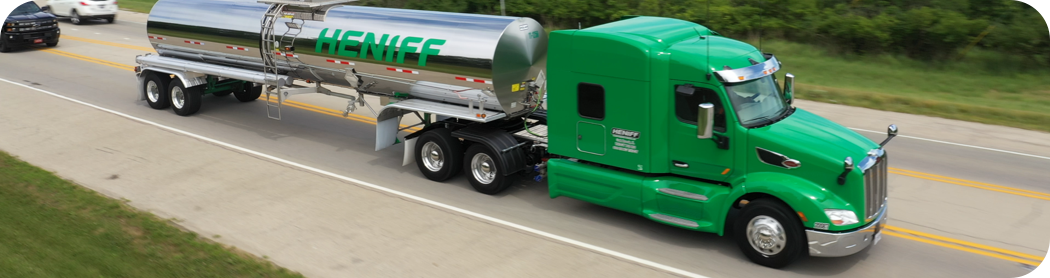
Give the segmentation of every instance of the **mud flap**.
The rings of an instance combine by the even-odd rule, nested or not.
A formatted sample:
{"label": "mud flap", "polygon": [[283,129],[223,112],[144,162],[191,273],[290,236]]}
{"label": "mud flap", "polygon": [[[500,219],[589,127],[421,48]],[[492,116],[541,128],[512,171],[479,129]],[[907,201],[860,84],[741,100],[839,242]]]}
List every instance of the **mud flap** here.
{"label": "mud flap", "polygon": [[404,155],[403,162],[402,166],[406,166],[414,162],[414,146],[418,138],[413,138],[405,141],[404,144],[405,148],[404,149]]}

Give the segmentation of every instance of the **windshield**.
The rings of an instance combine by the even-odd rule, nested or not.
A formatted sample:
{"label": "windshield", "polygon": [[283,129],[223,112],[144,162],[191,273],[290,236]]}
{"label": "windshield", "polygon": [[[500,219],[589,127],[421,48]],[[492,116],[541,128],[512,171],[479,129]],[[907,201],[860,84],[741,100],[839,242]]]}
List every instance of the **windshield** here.
{"label": "windshield", "polygon": [[12,15],[31,14],[41,12],[40,8],[34,2],[30,1],[21,5],[14,9],[15,10],[11,13]]}
{"label": "windshield", "polygon": [[773,121],[785,114],[786,106],[775,79],[771,75],[759,79],[729,86],[726,86],[727,93],[735,111],[742,125],[746,127],[754,126],[769,121]]}

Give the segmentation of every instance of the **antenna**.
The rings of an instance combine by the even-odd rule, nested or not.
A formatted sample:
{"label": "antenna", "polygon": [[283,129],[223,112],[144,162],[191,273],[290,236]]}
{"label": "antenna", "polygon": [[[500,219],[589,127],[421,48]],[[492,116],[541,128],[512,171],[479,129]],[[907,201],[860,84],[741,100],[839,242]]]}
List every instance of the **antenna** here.
{"label": "antenna", "polygon": [[[710,25],[710,4],[712,0],[708,0],[707,5],[705,19],[707,26],[708,31],[708,35],[706,40],[707,46],[707,56],[706,54],[707,63],[706,67],[711,68],[710,61],[710,47],[711,33],[712,33]],[[706,76],[709,81],[713,74],[709,73]]]}
{"label": "antenna", "polygon": [[[764,27],[764,16],[760,14],[759,27],[759,46],[760,56],[763,52],[764,53],[762,49],[762,39]],[[762,5],[761,9],[764,11],[766,2],[765,4],[764,0],[761,5]]]}

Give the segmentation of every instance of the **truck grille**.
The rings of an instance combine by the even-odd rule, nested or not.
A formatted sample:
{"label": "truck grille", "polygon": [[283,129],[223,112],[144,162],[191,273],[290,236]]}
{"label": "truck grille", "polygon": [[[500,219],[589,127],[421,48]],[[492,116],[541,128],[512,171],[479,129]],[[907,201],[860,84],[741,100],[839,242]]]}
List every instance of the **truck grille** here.
{"label": "truck grille", "polygon": [[888,158],[884,156],[877,161],[875,165],[868,169],[864,174],[865,197],[866,199],[865,206],[866,220],[875,217],[884,205],[887,197],[887,184]]}

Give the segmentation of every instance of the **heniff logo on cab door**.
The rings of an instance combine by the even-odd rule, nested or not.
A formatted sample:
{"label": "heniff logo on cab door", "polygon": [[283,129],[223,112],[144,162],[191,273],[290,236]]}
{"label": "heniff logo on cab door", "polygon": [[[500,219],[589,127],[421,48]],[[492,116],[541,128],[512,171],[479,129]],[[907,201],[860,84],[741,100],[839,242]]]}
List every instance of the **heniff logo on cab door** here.
{"label": "heniff logo on cab door", "polygon": [[612,135],[620,137],[623,137],[631,139],[638,139],[640,135],[640,133],[636,131],[632,131],[618,128],[613,128],[612,131]]}
{"label": "heniff logo on cab door", "polygon": [[[418,66],[425,66],[429,55],[439,55],[441,49],[434,49],[435,46],[440,46],[446,43],[446,40],[441,39],[414,37],[409,36],[402,39],[399,34],[392,37],[388,34],[381,34],[381,36],[371,32],[366,33],[359,31],[335,29],[329,37],[329,27],[321,31],[316,43],[315,52],[322,53],[324,44],[328,45],[328,54],[367,59],[369,50],[371,50],[373,58],[378,61],[394,62],[396,53],[396,63],[403,63],[407,53],[419,53]],[[349,50],[346,48],[360,46],[360,51]]]}

